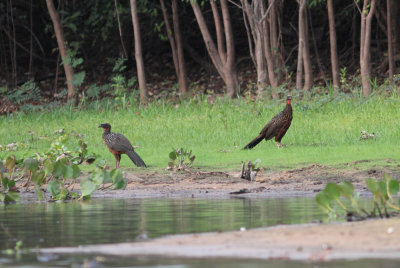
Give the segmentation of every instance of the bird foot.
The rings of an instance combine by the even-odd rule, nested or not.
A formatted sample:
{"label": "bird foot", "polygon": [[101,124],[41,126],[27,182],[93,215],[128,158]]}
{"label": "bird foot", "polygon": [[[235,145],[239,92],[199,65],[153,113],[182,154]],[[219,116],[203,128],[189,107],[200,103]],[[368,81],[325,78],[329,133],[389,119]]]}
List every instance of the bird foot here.
{"label": "bird foot", "polygon": [[278,148],[282,148],[286,147],[286,145],[281,143],[279,143],[277,142],[276,144]]}

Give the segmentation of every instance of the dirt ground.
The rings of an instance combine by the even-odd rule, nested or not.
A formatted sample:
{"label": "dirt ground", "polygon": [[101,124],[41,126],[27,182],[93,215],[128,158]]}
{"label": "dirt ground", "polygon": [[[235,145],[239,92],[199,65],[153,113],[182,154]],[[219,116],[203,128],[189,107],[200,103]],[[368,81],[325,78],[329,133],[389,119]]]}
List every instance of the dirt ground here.
{"label": "dirt ground", "polygon": [[280,259],[312,261],[327,261],[337,259],[347,259],[351,260],[365,258],[381,258],[400,259],[400,219],[394,219],[335,224],[316,224],[280,226],[244,231],[180,235],[170,236],[142,242],[131,243],[111,244],[78,247],[41,249],[40,252],[45,254],[54,253],[83,253],[128,256],[153,255],[171,257],[183,257],[210,258],[223,257],[227,258]]}
{"label": "dirt ground", "polygon": [[[366,178],[382,179],[385,172],[395,178],[400,178],[400,165],[393,165],[392,160],[387,160],[389,165],[386,167],[361,169],[357,167],[357,163],[352,163],[353,166],[340,168],[315,164],[299,168],[283,171],[260,171],[256,176],[254,181],[248,181],[240,178],[240,172],[205,171],[193,170],[188,170],[177,172],[173,171],[169,172],[137,172],[124,171],[123,173],[128,182],[127,188],[117,193],[122,197],[193,197],[210,198],[227,197],[231,195],[240,195],[254,197],[300,196],[313,195],[323,189],[328,182],[335,182],[350,181],[355,187],[355,191],[365,192],[366,188],[364,182]],[[112,196],[117,194],[116,191],[99,191],[95,192],[94,196]]]}
{"label": "dirt ground", "polygon": [[[172,257],[219,257],[269,259],[274,258],[295,260],[318,261],[326,261],[336,259],[383,258],[400,259],[400,218],[380,220],[369,220],[360,222],[324,224],[313,224],[271,227],[267,228],[229,232],[168,236],[143,242],[63,248],[41,249],[41,253],[96,253],[112,255],[154,255]],[[128,170],[123,173],[128,181],[127,189],[118,191],[105,190],[96,192],[95,197],[110,197],[135,198],[156,197],[183,198],[187,197],[206,198],[225,198],[234,195],[263,198],[289,196],[312,196],[325,187],[326,183],[331,182],[351,181],[358,192],[365,193],[365,178],[371,178],[382,179],[384,172],[395,178],[400,178],[400,169],[397,163],[392,163],[385,168],[374,168],[360,169],[356,167],[343,168],[329,167],[321,165],[311,165],[301,168],[283,171],[269,172],[260,172],[253,182],[241,179],[239,172],[211,172],[191,170],[180,172],[151,172],[133,173]]]}

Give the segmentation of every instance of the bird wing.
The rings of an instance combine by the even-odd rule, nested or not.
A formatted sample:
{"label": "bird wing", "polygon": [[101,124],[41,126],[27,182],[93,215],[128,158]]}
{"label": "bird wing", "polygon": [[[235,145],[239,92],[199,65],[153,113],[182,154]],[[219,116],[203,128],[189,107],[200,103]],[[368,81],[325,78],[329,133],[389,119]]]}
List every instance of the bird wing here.
{"label": "bird wing", "polygon": [[113,136],[112,142],[111,142],[107,145],[113,150],[119,152],[123,152],[132,151],[133,149],[132,145],[131,144],[127,138],[121,134],[117,133],[114,134],[117,134]]}
{"label": "bird wing", "polygon": [[277,134],[279,130],[282,126],[283,125],[283,121],[281,120],[283,116],[283,111],[281,111],[272,118],[262,130],[261,129],[260,135],[263,135],[266,140],[268,140],[272,138]]}

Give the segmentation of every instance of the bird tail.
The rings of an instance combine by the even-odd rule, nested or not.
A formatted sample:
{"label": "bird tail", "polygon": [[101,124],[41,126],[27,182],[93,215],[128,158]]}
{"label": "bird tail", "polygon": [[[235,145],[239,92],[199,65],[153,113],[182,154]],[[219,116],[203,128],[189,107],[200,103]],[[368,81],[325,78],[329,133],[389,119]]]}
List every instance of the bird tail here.
{"label": "bird tail", "polygon": [[264,139],[264,136],[260,135],[258,136],[245,146],[243,149],[252,149],[254,147]]}
{"label": "bird tail", "polygon": [[136,166],[141,167],[147,167],[143,160],[140,157],[137,153],[132,150],[133,151],[128,151],[127,154],[128,156]]}

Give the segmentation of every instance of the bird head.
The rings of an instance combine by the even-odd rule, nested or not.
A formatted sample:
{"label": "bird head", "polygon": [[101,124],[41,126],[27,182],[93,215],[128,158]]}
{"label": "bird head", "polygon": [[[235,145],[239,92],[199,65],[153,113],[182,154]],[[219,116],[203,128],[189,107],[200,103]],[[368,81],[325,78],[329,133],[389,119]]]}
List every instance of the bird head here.
{"label": "bird head", "polygon": [[106,131],[111,129],[111,125],[108,123],[104,123],[100,125],[99,124],[99,128],[102,128]]}
{"label": "bird head", "polygon": [[289,95],[287,97],[287,104],[289,105],[291,103],[292,97],[293,96]]}

